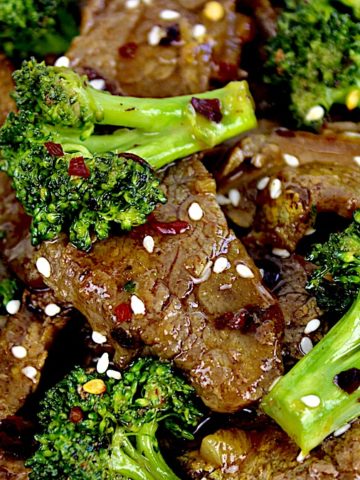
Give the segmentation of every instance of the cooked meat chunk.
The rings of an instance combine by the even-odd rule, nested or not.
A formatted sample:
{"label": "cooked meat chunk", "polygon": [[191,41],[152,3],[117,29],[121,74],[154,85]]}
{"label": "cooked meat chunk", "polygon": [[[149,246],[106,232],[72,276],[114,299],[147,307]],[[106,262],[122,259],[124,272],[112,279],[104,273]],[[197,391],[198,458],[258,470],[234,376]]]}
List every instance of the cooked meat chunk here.
{"label": "cooked meat chunk", "polygon": [[73,42],[68,55],[74,68],[80,72],[88,74],[90,78],[104,78],[110,91],[124,94],[145,97],[163,97],[203,91],[208,89],[212,80],[222,83],[239,78],[238,66],[242,44],[248,41],[252,35],[252,21],[245,15],[235,13],[235,0],[219,0],[220,7],[212,13],[207,9],[205,0],[159,0],[155,2],[126,2],[122,0],[91,0],[84,8],[81,33]]}
{"label": "cooked meat chunk", "polygon": [[25,467],[23,460],[11,456],[0,450],[0,476],[1,480],[28,480],[28,475],[30,471],[29,469]]}
{"label": "cooked meat chunk", "polygon": [[[350,219],[353,211],[360,207],[360,170],[356,160],[360,153],[360,139],[344,134],[338,135],[331,133],[320,135],[302,132],[294,132],[283,129],[277,129],[268,134],[255,133],[243,138],[235,148],[222,174],[219,191],[223,196],[233,189],[237,189],[243,198],[239,205],[225,205],[226,212],[233,221],[242,227],[253,227],[247,239],[250,243],[294,250],[299,241],[313,224],[317,212],[333,212]],[[221,197],[225,204],[227,197]]]}
{"label": "cooked meat chunk", "polygon": [[[163,358],[174,360],[176,365],[185,372],[206,404],[215,411],[232,412],[260,398],[281,370],[281,362],[279,352],[283,318],[277,303],[262,285],[260,274],[240,242],[228,228],[224,217],[215,200],[215,184],[202,164],[194,158],[167,169],[162,181],[169,202],[155,211],[156,219],[129,235],[117,236],[95,244],[91,253],[78,252],[64,236],[53,242],[44,243],[37,255],[45,257],[51,265],[51,275],[44,280],[63,301],[71,303],[87,317],[93,329],[107,336],[116,348],[116,359],[122,365],[128,362],[140,349]],[[174,228],[180,224],[162,223],[180,221],[189,226],[185,232],[175,235],[162,234],[159,230]],[[154,248],[144,248],[143,241],[146,234],[152,237]],[[191,221],[188,211],[191,206],[197,212]]]}
{"label": "cooked meat chunk", "polygon": [[12,67],[10,63],[3,54],[0,53],[0,125],[3,123],[7,115],[10,111],[14,110],[15,106],[14,102],[11,98],[9,94],[13,89],[13,84],[11,75],[12,73]]}

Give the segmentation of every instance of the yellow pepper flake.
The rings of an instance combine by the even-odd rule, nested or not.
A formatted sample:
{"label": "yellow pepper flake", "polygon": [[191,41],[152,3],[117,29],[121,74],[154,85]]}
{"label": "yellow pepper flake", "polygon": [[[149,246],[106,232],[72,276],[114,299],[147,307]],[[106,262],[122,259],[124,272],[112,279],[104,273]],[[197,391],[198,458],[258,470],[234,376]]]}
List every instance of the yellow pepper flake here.
{"label": "yellow pepper flake", "polygon": [[93,379],[83,385],[83,390],[88,393],[98,395],[104,393],[106,390],[106,386],[103,380],[99,379]]}
{"label": "yellow pepper flake", "polygon": [[346,105],[348,109],[348,110],[352,110],[356,108],[360,103],[360,91],[359,89],[355,89],[350,92],[349,93],[346,98]]}
{"label": "yellow pepper flake", "polygon": [[215,22],[220,20],[224,17],[225,13],[225,11],[223,5],[217,1],[210,1],[205,4],[203,12],[204,15],[207,19]]}

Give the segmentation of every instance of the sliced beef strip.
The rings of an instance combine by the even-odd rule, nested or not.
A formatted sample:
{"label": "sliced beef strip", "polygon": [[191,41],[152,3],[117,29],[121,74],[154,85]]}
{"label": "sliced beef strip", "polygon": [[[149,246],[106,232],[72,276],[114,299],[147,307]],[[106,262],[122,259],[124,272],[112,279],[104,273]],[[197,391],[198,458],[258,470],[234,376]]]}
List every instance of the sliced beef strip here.
{"label": "sliced beef strip", "polygon": [[[223,170],[218,174],[220,194],[225,195],[232,189],[239,190],[242,199],[239,205],[225,205],[226,215],[239,226],[252,229],[247,239],[248,243],[284,248],[293,251],[299,241],[313,224],[315,217],[315,207],[317,212],[333,212],[350,219],[353,211],[360,207],[360,169],[354,158],[360,155],[360,139],[350,135],[329,133],[319,135],[303,132],[294,132],[284,129],[276,129],[269,132],[255,132],[243,138],[235,148]],[[281,182],[281,194],[276,198],[272,198],[271,187],[274,181]],[[258,182],[268,178],[268,183],[260,190]],[[285,161],[299,162],[299,166],[289,166]]]}
{"label": "sliced beef strip", "polygon": [[[235,2],[231,0],[219,0],[225,12],[218,21],[210,21],[203,13],[206,0],[158,0],[154,2],[140,2],[133,8],[126,7],[129,2],[121,0],[90,0],[84,8],[80,37],[75,38],[68,53],[73,67],[80,72],[88,74],[92,78],[105,78],[108,89],[115,93],[145,97],[161,97],[200,92],[209,89],[211,79],[222,83],[239,78],[238,64],[240,56],[241,46],[252,37],[252,21],[245,15],[235,13]],[[204,37],[194,38],[194,25],[202,25],[207,29]],[[149,44],[149,39],[160,26],[162,38],[158,38],[159,44]],[[178,17],[170,20],[161,18],[161,13],[169,10],[178,13]]]}
{"label": "sliced beef strip", "polygon": [[13,89],[13,84],[11,75],[13,70],[12,66],[3,54],[0,53],[0,125],[3,123],[7,115],[10,111],[14,110],[15,106],[14,101],[10,98],[10,93]]}
{"label": "sliced beef strip", "polygon": [[30,469],[26,468],[24,464],[24,460],[14,457],[8,454],[4,451],[0,450],[0,480],[28,480],[29,478]]}
{"label": "sliced beef strip", "polygon": [[[215,200],[215,183],[201,163],[194,158],[181,162],[165,171],[162,184],[168,198],[168,203],[156,209],[155,216],[158,221],[167,222],[178,220],[189,222],[190,229],[180,235],[166,235],[156,232],[153,222],[129,235],[116,236],[95,244],[91,253],[78,252],[64,236],[53,242],[45,242],[38,253],[51,263],[51,276],[45,280],[59,298],[74,305],[87,317],[93,329],[107,335],[117,350],[116,360],[123,366],[144,346],[146,352],[167,359],[173,359],[176,365],[186,373],[200,396],[209,407],[219,412],[232,412],[260,398],[281,370],[280,343],[283,318],[277,303],[262,285],[260,274],[240,242],[228,228],[224,217]],[[144,302],[145,314],[132,314],[128,321],[122,321],[123,304],[129,305],[132,294]],[[213,273],[207,263],[226,256],[230,266],[221,273]],[[191,221],[188,214],[189,206],[196,201],[203,209],[203,217],[198,221]],[[251,268],[253,278],[241,278],[234,269],[239,263]],[[154,253],[149,253],[143,246],[144,234],[151,234],[155,244]],[[135,283],[134,294],[127,292],[130,281]],[[204,276],[202,284],[195,281]]]}

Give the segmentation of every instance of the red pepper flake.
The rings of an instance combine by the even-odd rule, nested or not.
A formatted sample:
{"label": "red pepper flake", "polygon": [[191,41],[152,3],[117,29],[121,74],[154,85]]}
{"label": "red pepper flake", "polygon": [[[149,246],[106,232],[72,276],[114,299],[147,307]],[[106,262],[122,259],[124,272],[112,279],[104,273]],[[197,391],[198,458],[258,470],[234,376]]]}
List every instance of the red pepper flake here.
{"label": "red pepper flake", "polygon": [[60,157],[64,156],[64,153],[61,144],[56,143],[52,142],[45,142],[44,145],[50,155],[58,157]]}
{"label": "red pepper flake", "polygon": [[360,386],[360,370],[357,368],[351,368],[341,372],[334,377],[334,383],[341,389],[350,395],[357,390]]}
{"label": "red pepper flake", "polygon": [[90,176],[90,172],[85,162],[83,157],[75,157],[70,160],[70,162],[68,170],[69,175],[77,176],[80,177],[85,178],[89,178]]}
{"label": "red pepper flake", "polygon": [[120,56],[124,58],[131,59],[133,59],[135,57],[138,47],[138,45],[134,42],[129,42],[119,47],[118,51]]}
{"label": "red pepper flake", "polygon": [[69,414],[69,421],[73,423],[78,423],[82,421],[84,417],[84,413],[80,407],[74,406],[76,407],[72,407]]}
{"label": "red pepper flake", "polygon": [[203,99],[192,97],[191,100],[191,104],[197,113],[216,123],[220,123],[222,119],[221,106],[219,99]]}
{"label": "red pepper flake", "polygon": [[190,224],[187,222],[178,220],[170,222],[163,222],[159,221],[151,214],[148,219],[148,223],[153,229],[162,234],[168,235],[172,235],[181,234],[188,230],[190,228]]}
{"label": "red pepper flake", "polygon": [[116,316],[117,322],[121,323],[129,321],[132,317],[132,311],[129,303],[121,303],[115,308],[114,312]]}

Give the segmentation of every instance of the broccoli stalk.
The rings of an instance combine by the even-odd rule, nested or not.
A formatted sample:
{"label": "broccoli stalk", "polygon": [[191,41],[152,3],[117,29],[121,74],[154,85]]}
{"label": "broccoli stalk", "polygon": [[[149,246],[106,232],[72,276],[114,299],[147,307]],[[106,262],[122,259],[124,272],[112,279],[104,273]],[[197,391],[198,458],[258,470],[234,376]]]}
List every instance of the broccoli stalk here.
{"label": "broccoli stalk", "polygon": [[279,381],[262,401],[262,409],[278,423],[295,441],[305,455],[326,437],[360,415],[360,211],[356,211],[352,224],[342,232],[333,234],[325,244],[315,246],[311,258],[320,266],[310,280],[309,285],[312,291],[321,299],[322,305],[332,311],[341,311],[351,305],[341,319],[311,351],[304,357]]}
{"label": "broccoli stalk", "polygon": [[143,358],[134,362],[118,381],[76,368],[63,380],[47,392],[42,402],[39,416],[42,430],[36,437],[38,449],[27,463],[31,468],[30,479],[85,480],[116,479],[143,480],[179,480],[166,462],[159,449],[156,435],[160,425],[169,433],[185,439],[193,438],[190,429],[195,427],[203,416],[196,404],[194,390],[180,377],[174,373],[170,363],[148,358]]}

